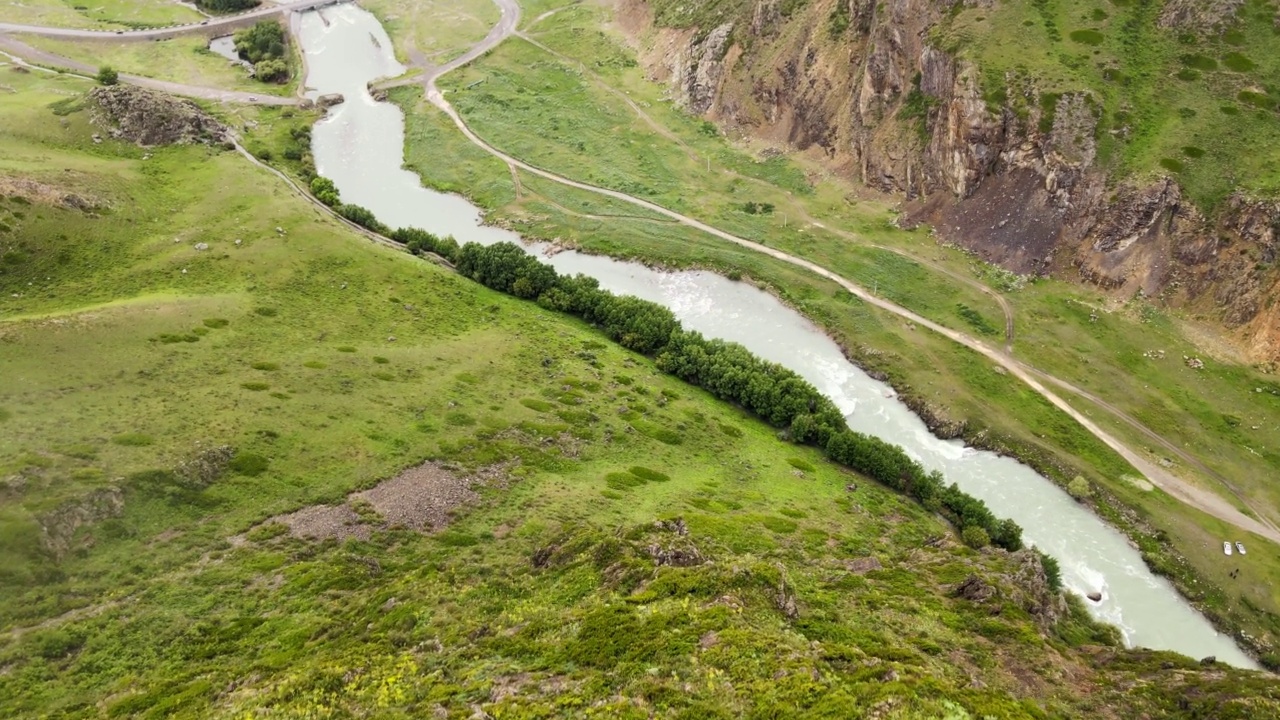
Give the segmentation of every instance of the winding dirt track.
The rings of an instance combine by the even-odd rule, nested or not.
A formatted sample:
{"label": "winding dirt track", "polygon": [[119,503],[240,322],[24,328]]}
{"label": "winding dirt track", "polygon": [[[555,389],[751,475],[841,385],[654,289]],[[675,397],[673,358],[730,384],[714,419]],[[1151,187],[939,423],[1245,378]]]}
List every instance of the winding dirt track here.
{"label": "winding dirt track", "polygon": [[[612,198],[658,213],[689,227],[804,269],[836,283],[862,301],[929,329],[978,353],[1004,368],[1078,423],[1132,465],[1156,486],[1181,501],[1241,529],[1280,544],[1280,530],[1245,514],[1216,494],[1198,487],[1166,471],[1130,449],[1041,383],[1036,375],[1049,377],[1030,369],[997,348],[990,347],[980,340],[938,324],[896,304],[873,295],[866,289],[812,262],[734,235],[651,202],[621,192],[576,181],[530,164],[498,150],[474,133],[446,99],[435,83],[442,75],[484,54],[515,32],[521,10],[514,0],[495,0],[503,16],[486,37],[463,56],[444,66],[424,66],[420,80],[430,102],[449,116],[459,130],[475,145],[511,166],[566,186]],[[1088,394],[1073,385],[1055,378],[1053,383],[1084,397]]]}

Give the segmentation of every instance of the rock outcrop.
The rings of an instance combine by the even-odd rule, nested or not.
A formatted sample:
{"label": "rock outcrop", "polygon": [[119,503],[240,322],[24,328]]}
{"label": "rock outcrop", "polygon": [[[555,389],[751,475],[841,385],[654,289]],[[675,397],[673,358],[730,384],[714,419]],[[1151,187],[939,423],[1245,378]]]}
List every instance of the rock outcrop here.
{"label": "rock outcrop", "polygon": [[223,141],[227,132],[226,127],[206,113],[193,102],[148,89],[129,85],[114,85],[93,88],[89,94],[92,104],[92,116],[94,123],[106,129],[112,136],[146,146],[186,143],[198,143],[211,144]]}
{"label": "rock outcrop", "polygon": [[[1000,85],[980,76],[979,67],[947,50],[947,39],[934,32],[955,7],[994,7],[990,0],[938,3],[927,0],[845,0],[796,6],[779,0],[747,0],[738,10],[727,4],[706,15],[708,27],[659,28],[641,55],[651,79],[669,84],[676,102],[730,130],[796,148],[870,187],[906,198],[902,224],[929,223],[942,241],[962,246],[984,259],[1020,274],[1049,275],[1091,284],[1124,298],[1136,295],[1217,315],[1226,329],[1236,331],[1254,361],[1280,362],[1280,312],[1272,313],[1265,302],[1280,281],[1271,266],[1280,219],[1277,205],[1240,195],[1217,207],[1211,217],[1185,199],[1183,189],[1170,177],[1113,178],[1099,164],[1099,138],[1106,133],[1124,139],[1133,129],[1110,116],[1104,130],[1098,100],[1089,92],[1047,93],[1034,78],[1010,71]],[[1205,36],[1224,31],[1234,22],[1244,0],[1166,0],[1158,24],[1183,33]],[[652,28],[652,14],[644,0],[621,0],[619,24],[636,38]]]}
{"label": "rock outcrop", "polygon": [[124,504],[123,492],[119,488],[109,487],[92,491],[79,498],[66,502],[54,509],[37,517],[41,532],[40,541],[42,549],[56,560],[61,560],[74,548],[77,531],[106,519],[119,516],[123,512]]}

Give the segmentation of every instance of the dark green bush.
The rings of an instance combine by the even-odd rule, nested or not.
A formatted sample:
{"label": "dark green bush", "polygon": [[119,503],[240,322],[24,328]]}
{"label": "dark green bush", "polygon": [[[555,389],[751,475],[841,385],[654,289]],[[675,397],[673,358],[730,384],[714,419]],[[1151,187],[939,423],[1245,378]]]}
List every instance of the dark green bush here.
{"label": "dark green bush", "polygon": [[232,458],[228,465],[229,469],[244,476],[253,477],[260,475],[267,470],[269,463],[268,459],[260,454],[243,451],[239,451]]}

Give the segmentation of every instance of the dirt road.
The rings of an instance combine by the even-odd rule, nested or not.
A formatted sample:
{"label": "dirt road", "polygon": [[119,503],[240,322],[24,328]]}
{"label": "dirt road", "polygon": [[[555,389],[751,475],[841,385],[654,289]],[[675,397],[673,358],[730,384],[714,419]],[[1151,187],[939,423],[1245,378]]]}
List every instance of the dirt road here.
{"label": "dirt road", "polygon": [[[188,85],[121,73],[118,80],[129,84],[187,97],[223,102],[265,105],[299,105],[300,99]],[[57,68],[65,68],[91,80],[97,72],[97,68],[51,53],[31,47],[14,38],[0,34],[0,52],[18,61]]]}

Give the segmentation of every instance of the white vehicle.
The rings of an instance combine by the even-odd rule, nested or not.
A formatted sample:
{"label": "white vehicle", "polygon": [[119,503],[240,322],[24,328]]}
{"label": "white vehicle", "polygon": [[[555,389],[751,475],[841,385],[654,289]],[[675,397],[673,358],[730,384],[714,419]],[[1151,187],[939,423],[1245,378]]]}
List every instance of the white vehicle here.
{"label": "white vehicle", "polygon": [[1232,545],[1230,541],[1223,541],[1223,550],[1225,555],[1229,556],[1233,554],[1233,550]]}
{"label": "white vehicle", "polygon": [[1240,555],[1247,555],[1246,550],[1244,544],[1238,541],[1235,544],[1236,549]]}

